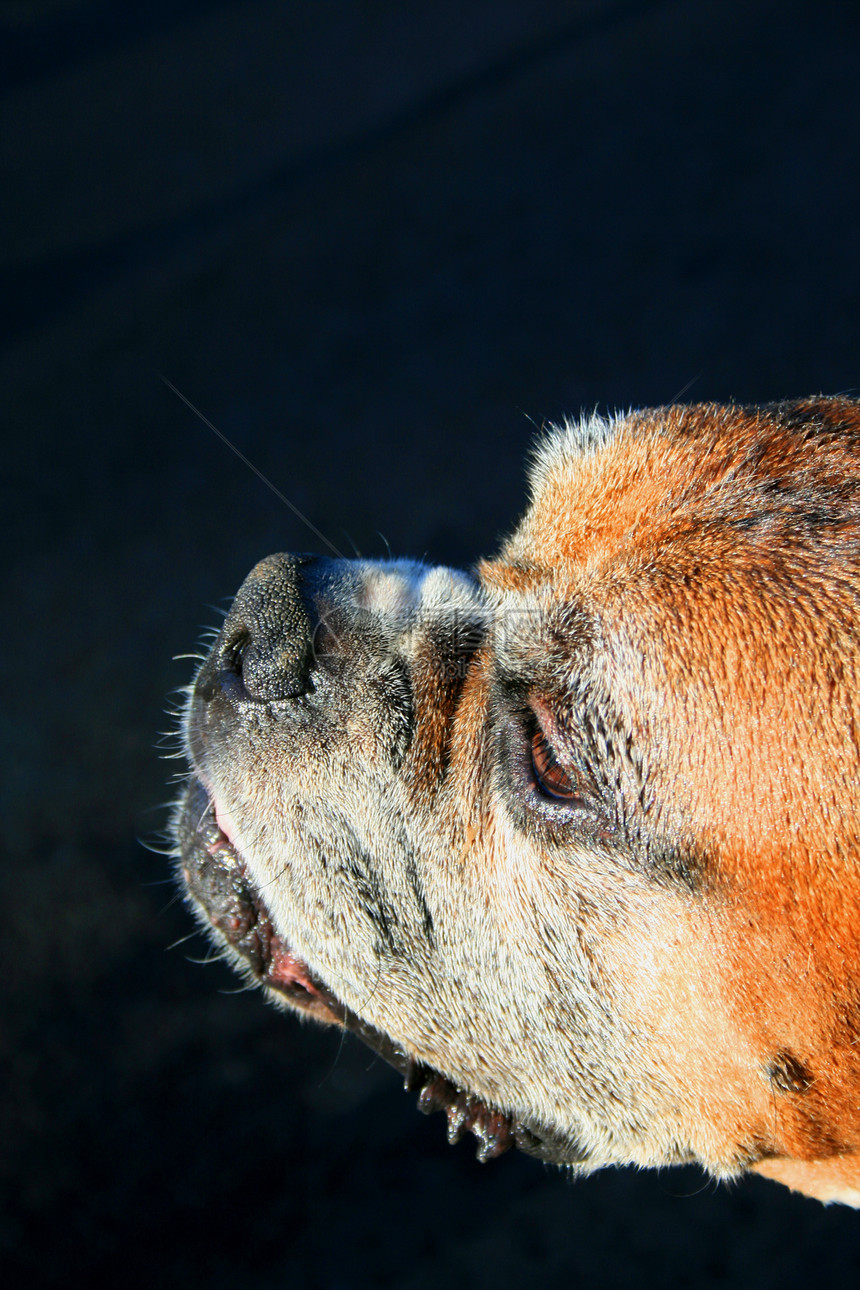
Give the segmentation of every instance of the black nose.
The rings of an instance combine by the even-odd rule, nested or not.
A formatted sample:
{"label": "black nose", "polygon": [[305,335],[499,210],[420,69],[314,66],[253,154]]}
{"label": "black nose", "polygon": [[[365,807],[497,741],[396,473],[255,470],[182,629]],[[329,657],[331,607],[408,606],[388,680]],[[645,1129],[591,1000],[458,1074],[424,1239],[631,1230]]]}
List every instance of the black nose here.
{"label": "black nose", "polygon": [[314,561],[312,556],[278,554],[267,557],[255,566],[240,588],[219,635],[196,683],[196,694],[205,701],[219,695],[231,698],[241,697],[262,703],[298,697],[308,691],[311,668],[313,631],[311,619],[302,594],[302,569]]}

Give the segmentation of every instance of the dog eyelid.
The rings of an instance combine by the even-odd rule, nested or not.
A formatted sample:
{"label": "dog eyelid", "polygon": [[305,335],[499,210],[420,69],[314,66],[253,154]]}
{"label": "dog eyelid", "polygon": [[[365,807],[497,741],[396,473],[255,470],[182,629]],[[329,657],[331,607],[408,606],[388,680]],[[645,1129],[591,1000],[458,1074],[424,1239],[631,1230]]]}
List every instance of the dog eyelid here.
{"label": "dog eyelid", "polygon": [[570,775],[560,764],[542,729],[538,726],[532,737],[531,744],[531,765],[536,785],[543,795],[555,801],[578,805],[582,804],[582,796]]}

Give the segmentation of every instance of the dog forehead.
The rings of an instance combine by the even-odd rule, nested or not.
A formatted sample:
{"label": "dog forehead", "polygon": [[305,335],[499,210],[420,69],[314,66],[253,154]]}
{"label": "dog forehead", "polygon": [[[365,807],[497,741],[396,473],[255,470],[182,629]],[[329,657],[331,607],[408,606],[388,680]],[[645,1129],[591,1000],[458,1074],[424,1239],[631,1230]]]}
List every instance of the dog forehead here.
{"label": "dog forehead", "polygon": [[[496,560],[481,567],[485,583],[499,592],[525,593],[550,581],[558,595],[594,584],[596,573],[610,586],[624,570],[639,576],[657,565],[699,573],[703,564],[767,567],[773,554],[802,542],[820,548],[819,563],[828,561],[828,530],[846,536],[860,514],[860,402],[843,398],[818,398],[759,407],[709,405],[673,406],[602,418],[595,416],[553,428],[535,450],[530,473],[531,502],[521,523]],[[860,562],[853,547],[847,553],[855,569]]]}
{"label": "dog forehead", "polygon": [[492,609],[500,654],[538,659],[548,654],[572,657],[590,643],[595,626],[617,598],[612,591],[627,595],[634,586],[638,595],[642,590],[629,556],[651,541],[647,528],[655,515],[667,504],[667,481],[673,466],[673,442],[639,417],[593,418],[555,428],[536,449],[530,473],[530,504],[519,526],[495,558],[482,561],[477,568]]}

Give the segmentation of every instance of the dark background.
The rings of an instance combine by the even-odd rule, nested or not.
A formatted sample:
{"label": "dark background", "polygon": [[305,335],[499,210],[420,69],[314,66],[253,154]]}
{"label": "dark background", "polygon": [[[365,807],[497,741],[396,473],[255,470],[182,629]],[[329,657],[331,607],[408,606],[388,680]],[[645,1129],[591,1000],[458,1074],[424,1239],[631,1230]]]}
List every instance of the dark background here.
{"label": "dark background", "polygon": [[468,562],[494,547],[523,504],[522,466],[536,424],[565,412],[687,399],[765,399],[858,387],[860,28],[857,3],[733,0],[354,0],[157,0],[147,5],[78,0],[8,0],[0,6],[4,471],[3,778],[0,1259],[5,1284],[242,1287],[677,1286],[790,1287],[853,1284],[860,1266],[860,1218],[756,1180],[718,1189],[695,1172],[612,1172],[576,1184],[524,1157],[478,1167],[468,1146],[446,1147],[441,1119],[422,1120],[392,1074],[351,1042],[280,1016],[207,957],[189,915],[173,895],[168,860],[141,847],[164,826],[172,765],[155,751],[168,693],[192,675],[186,652],[256,559],[273,550],[321,548],[312,533],[158,379],[164,374],[339,548]]}

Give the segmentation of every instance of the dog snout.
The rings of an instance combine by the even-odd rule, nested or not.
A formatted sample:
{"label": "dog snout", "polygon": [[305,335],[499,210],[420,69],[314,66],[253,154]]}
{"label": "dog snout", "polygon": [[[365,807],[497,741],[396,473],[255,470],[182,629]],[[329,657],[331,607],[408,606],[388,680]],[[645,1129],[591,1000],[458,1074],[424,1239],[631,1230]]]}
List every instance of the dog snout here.
{"label": "dog snout", "polygon": [[218,637],[196,683],[196,696],[205,702],[221,697],[231,700],[242,699],[260,704],[297,698],[309,691],[312,666],[314,622],[309,607],[310,602],[304,587],[307,568],[315,557],[277,553],[266,558],[256,565],[240,588]]}

